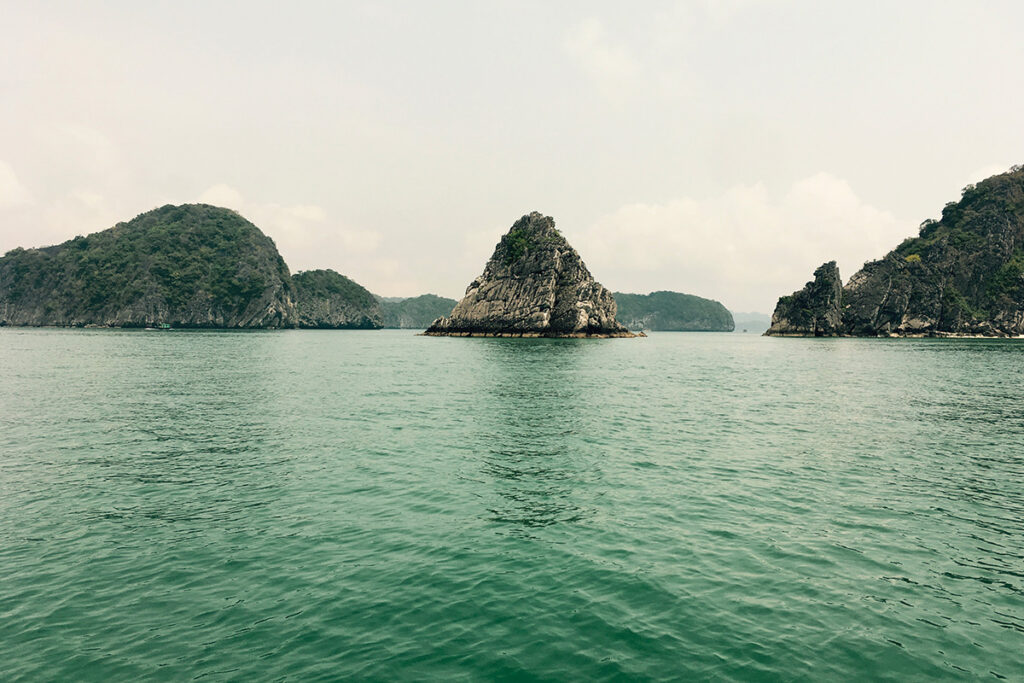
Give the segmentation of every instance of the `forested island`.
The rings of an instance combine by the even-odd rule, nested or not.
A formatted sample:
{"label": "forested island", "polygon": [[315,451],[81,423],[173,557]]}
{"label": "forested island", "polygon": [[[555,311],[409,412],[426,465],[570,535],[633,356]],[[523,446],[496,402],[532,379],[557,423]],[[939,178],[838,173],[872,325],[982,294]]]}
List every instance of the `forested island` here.
{"label": "forested island", "polygon": [[646,295],[615,292],[614,297],[618,306],[617,319],[629,328],[636,330],[667,331],[733,331],[735,326],[732,314],[719,302],[689,294],[667,291],[657,291]]}
{"label": "forested island", "polygon": [[109,229],[48,247],[11,250],[0,259],[0,325],[146,327],[165,325],[189,328],[376,328],[382,326],[380,308],[372,295],[359,285],[332,271],[313,271],[292,276],[273,241],[235,211],[203,204],[159,207]]}
{"label": "forested island", "polygon": [[377,329],[383,327],[383,317],[381,307],[376,297],[358,283],[332,270],[328,269],[299,272],[292,277],[296,295],[297,326],[302,328],[337,329]]}
{"label": "forested island", "polygon": [[1024,167],[1016,166],[1009,171],[965,188],[959,201],[947,203],[938,220],[928,219],[921,224],[918,236],[907,239],[880,260],[869,262],[843,286],[835,261],[827,263],[815,270],[814,279],[802,289],[779,299],[768,335],[785,336],[1019,336],[1024,334]]}

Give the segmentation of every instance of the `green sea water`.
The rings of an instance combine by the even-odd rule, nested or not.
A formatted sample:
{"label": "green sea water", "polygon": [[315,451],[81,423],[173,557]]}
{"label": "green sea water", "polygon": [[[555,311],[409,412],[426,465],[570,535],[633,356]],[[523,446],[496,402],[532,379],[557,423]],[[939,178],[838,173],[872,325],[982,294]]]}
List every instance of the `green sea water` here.
{"label": "green sea water", "polygon": [[401,331],[168,332],[0,329],[0,680],[658,680],[1024,680],[1024,342],[999,340],[774,339],[742,334],[659,333],[636,340],[509,340],[428,338]]}

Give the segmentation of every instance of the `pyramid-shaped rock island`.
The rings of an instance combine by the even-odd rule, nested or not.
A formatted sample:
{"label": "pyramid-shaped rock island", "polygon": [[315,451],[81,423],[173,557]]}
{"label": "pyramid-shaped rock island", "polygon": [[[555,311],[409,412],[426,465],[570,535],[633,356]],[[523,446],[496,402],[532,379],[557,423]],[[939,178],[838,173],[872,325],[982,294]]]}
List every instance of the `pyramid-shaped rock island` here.
{"label": "pyramid-shaped rock island", "polygon": [[436,336],[539,337],[637,337],[616,320],[616,303],[611,292],[596,282],[578,254],[556,228],[553,218],[534,212],[519,219],[502,238],[481,275],[470,284],[463,299],[456,305],[449,317],[438,318],[424,334]]}

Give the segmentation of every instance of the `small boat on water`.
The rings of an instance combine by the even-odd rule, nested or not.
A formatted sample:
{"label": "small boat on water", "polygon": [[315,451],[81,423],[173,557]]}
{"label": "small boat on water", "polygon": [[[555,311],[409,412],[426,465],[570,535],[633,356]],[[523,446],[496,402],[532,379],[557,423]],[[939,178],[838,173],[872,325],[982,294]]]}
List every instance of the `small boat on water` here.
{"label": "small boat on water", "polygon": [[173,329],[171,325],[167,323],[161,323],[156,327],[147,327],[143,329],[150,331],[158,331],[171,330]]}

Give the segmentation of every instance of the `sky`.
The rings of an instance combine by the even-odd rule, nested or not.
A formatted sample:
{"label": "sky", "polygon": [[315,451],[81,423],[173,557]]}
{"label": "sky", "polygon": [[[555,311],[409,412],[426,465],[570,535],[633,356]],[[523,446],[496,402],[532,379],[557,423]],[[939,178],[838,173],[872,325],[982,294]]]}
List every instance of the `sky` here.
{"label": "sky", "polygon": [[1024,161],[1024,3],[987,1],[824,2],[732,0],[618,2],[590,1],[228,2],[0,2],[0,251],[51,244],[106,228],[164,204],[203,202],[235,209],[273,238],[292,271],[332,267],[382,296],[410,296],[430,292],[458,299],[516,218],[535,209],[551,216],[600,282],[616,292],[682,291],[719,300],[733,311],[772,311],[778,297],[801,287],[824,261],[837,260],[844,279],[916,232],[966,185]]}

